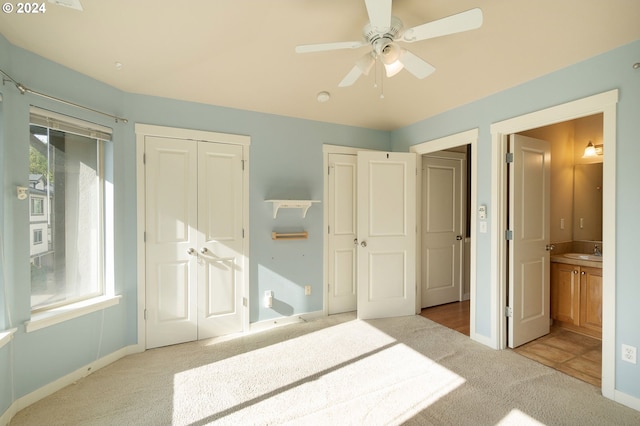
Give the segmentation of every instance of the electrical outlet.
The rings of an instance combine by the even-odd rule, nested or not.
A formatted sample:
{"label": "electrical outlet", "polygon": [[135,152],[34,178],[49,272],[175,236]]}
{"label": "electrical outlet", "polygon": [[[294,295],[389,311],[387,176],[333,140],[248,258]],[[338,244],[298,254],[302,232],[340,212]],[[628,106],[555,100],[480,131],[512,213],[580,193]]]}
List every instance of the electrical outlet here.
{"label": "electrical outlet", "polygon": [[622,344],[622,360],[633,364],[636,364],[636,356],[637,348],[629,345]]}
{"label": "electrical outlet", "polygon": [[310,285],[306,285],[304,288],[305,294],[306,296],[311,295],[311,287]]}

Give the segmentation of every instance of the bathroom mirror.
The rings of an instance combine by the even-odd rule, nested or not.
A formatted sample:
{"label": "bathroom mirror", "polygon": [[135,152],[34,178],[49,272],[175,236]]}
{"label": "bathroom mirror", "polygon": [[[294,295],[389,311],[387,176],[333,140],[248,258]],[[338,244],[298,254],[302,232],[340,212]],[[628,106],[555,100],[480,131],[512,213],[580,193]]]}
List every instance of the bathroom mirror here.
{"label": "bathroom mirror", "polygon": [[574,196],[573,241],[602,241],[602,211],[603,189],[602,184],[603,174],[602,163],[595,163],[591,164],[576,164],[574,167]]}

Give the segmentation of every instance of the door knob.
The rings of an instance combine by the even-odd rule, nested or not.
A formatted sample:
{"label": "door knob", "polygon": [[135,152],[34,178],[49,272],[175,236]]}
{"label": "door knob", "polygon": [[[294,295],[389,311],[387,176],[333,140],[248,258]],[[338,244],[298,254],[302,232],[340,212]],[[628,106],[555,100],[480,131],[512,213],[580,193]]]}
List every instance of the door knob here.
{"label": "door knob", "polygon": [[187,254],[189,255],[193,255],[192,256],[196,254],[196,250],[194,248],[190,248],[187,250]]}
{"label": "door knob", "polygon": [[357,238],[353,238],[355,239],[353,241],[354,245],[358,245],[358,241]]}
{"label": "door knob", "polygon": [[555,249],[555,245],[551,244],[547,245],[546,245],[545,249],[547,250],[545,251],[551,251]]}
{"label": "door knob", "polygon": [[208,251],[209,250],[205,247],[202,247],[200,251],[202,254],[206,254]]}
{"label": "door knob", "polygon": [[464,238],[460,235],[457,235],[456,238],[457,241],[460,241]]}
{"label": "door knob", "polygon": [[361,244],[361,246],[364,247],[362,248],[367,247],[367,245],[366,241],[362,241]]}

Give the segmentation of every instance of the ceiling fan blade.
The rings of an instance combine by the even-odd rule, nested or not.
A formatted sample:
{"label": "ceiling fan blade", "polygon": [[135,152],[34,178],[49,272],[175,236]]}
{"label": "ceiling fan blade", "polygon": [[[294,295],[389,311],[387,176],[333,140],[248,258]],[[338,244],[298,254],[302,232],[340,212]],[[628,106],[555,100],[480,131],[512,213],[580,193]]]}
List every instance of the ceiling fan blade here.
{"label": "ceiling fan blade", "polygon": [[336,50],[345,49],[354,49],[369,44],[364,41],[348,41],[346,42],[342,42],[324,43],[316,44],[300,45],[295,48],[296,53],[310,53],[315,52]]}
{"label": "ceiling fan blade", "polygon": [[371,25],[375,29],[380,32],[385,32],[391,27],[392,5],[392,0],[365,0],[366,7]]}
{"label": "ceiling fan blade", "polygon": [[483,15],[481,9],[477,8],[470,10],[411,28],[406,30],[401,40],[409,43],[442,36],[479,28],[482,24],[483,20]]}
{"label": "ceiling fan blade", "polygon": [[419,57],[409,51],[405,49],[402,49],[402,53],[400,57],[400,62],[404,65],[404,69],[405,69],[419,79],[422,79],[433,73],[436,68]]}
{"label": "ceiling fan blade", "polygon": [[375,62],[375,60],[371,53],[367,53],[358,60],[355,65],[351,70],[343,79],[338,86],[341,87],[347,87],[353,85],[361,75],[368,75]]}

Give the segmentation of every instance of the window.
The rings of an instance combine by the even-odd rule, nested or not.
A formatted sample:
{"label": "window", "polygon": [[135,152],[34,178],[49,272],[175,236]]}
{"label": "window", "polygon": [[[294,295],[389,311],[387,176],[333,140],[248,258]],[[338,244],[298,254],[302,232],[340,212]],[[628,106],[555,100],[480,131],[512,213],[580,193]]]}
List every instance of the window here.
{"label": "window", "polygon": [[42,198],[31,198],[31,214],[34,215],[44,215],[44,199]]}
{"label": "window", "polygon": [[112,217],[105,210],[105,206],[111,206],[111,202],[105,202],[105,146],[110,145],[111,133],[110,129],[32,107],[30,118],[30,140],[29,165],[31,208],[30,226],[33,230],[33,242],[31,256],[31,306],[33,313],[105,295],[105,216]]}
{"label": "window", "polygon": [[42,244],[42,230],[40,229],[35,229],[33,233],[33,244]]}

